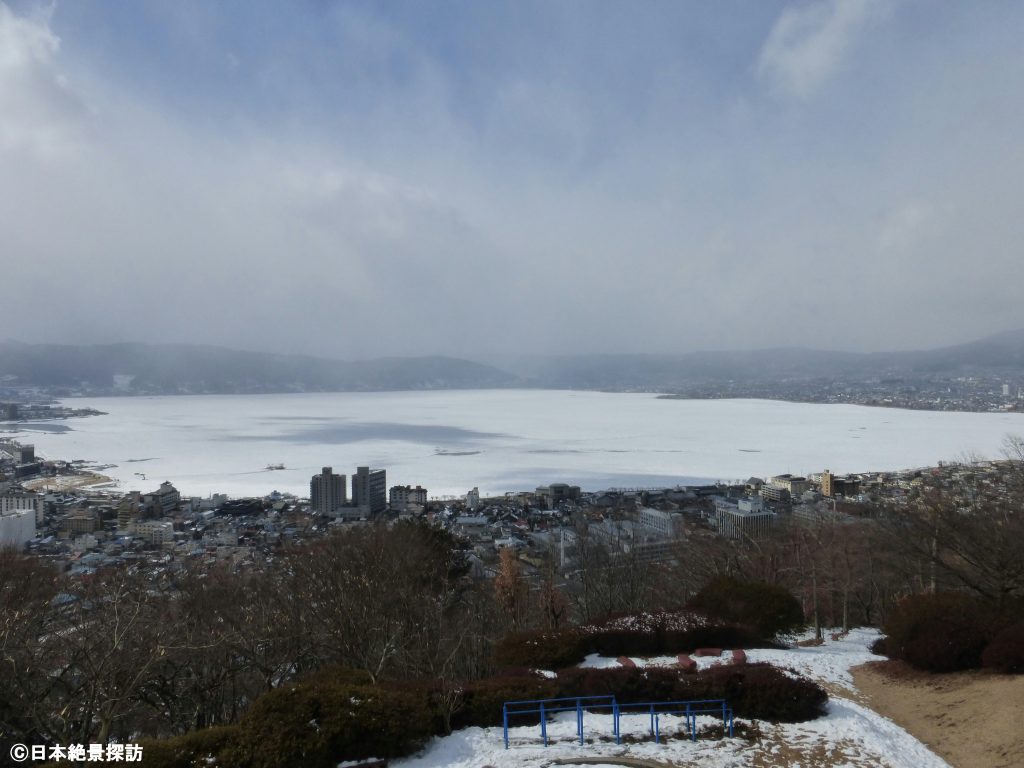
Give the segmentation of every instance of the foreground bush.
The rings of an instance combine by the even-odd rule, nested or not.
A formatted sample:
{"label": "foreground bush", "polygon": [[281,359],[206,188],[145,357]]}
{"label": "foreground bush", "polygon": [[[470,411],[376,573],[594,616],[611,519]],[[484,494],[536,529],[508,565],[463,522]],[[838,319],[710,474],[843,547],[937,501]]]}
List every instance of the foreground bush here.
{"label": "foreground bush", "polygon": [[223,750],[234,742],[238,736],[238,726],[214,726],[173,738],[162,740],[141,740],[145,768],[208,768]]}
{"label": "foreground bush", "polygon": [[[514,676],[498,676],[473,682],[464,687],[461,706],[452,717],[452,729],[473,726],[489,727],[502,725],[502,706],[504,702],[553,698],[559,695],[555,681],[532,675],[521,674]],[[539,715],[518,717],[514,725],[526,725],[539,722]]]}
{"label": "foreground bush", "polygon": [[873,654],[883,656],[889,656],[887,641],[886,636],[881,636],[874,640],[869,647],[869,651]]}
{"label": "foreground bush", "polygon": [[983,666],[1005,673],[1016,674],[1024,673],[1024,620],[1003,628],[998,632],[983,652],[981,658]]}
{"label": "foreground bush", "polygon": [[915,594],[903,599],[887,616],[884,629],[887,636],[885,647],[891,657],[901,659],[918,669],[934,672],[949,672],[980,667],[982,653],[996,632],[997,620],[993,611],[973,596],[962,593]]}
{"label": "foreground bush", "polygon": [[583,661],[588,651],[582,634],[573,627],[560,630],[552,630],[514,633],[507,636],[498,642],[495,646],[493,654],[495,662],[502,668],[513,667],[550,670],[570,666]]}
{"label": "foreground bush", "polygon": [[824,714],[828,697],[824,689],[812,681],[801,677],[793,677],[776,667],[766,664],[749,664],[741,667],[733,666],[714,667],[705,673],[710,684],[708,691],[710,698],[726,698],[737,716],[752,719],[762,719],[774,722],[801,722],[818,718]]}
{"label": "foreground bush", "polygon": [[748,627],[761,639],[770,640],[780,633],[795,631],[804,625],[804,617],[799,601],[783,587],[760,582],[743,581],[727,576],[718,576],[708,584],[689,602],[688,607],[723,621]]}
{"label": "foreground bush", "polygon": [[272,768],[288,765],[300,765],[306,768],[334,768],[339,761],[405,756],[414,752],[430,737],[440,732],[439,720],[422,691],[355,685],[348,682],[317,678],[277,689],[259,698],[239,723],[237,734],[221,752],[219,765],[225,768]]}

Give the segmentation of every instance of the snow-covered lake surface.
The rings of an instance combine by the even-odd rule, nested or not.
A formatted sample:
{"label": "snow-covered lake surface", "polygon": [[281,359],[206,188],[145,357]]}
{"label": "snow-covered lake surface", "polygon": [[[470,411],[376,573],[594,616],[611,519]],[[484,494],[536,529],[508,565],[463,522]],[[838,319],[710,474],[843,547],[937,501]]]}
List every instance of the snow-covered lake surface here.
{"label": "snow-covered lake surface", "polygon": [[[949,413],[753,400],[665,400],[652,395],[540,390],[465,391],[99,398],[66,401],[70,406],[98,408],[109,415],[66,420],[67,431],[53,431],[54,424],[19,425],[13,437],[33,444],[47,458],[78,459],[117,466],[104,470],[125,489],[150,490],[166,479],[188,494],[262,495],[275,489],[306,496],[310,477],[324,465],[350,475],[359,464],[386,468],[389,484],[423,484],[432,495],[461,495],[476,485],[484,495],[529,489],[551,482],[568,482],[588,489],[659,486],[790,473],[890,470],[926,466],[971,455],[997,457],[1007,434],[1024,434],[1024,414]],[[278,464],[286,469],[269,472],[265,467]]]}

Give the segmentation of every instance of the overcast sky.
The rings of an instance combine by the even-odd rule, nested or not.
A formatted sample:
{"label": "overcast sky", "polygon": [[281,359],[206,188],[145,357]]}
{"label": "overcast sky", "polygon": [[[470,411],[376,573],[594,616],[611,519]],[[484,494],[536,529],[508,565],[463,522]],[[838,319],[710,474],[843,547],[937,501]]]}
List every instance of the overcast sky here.
{"label": "overcast sky", "polygon": [[867,350],[938,346],[1024,325],[1024,5],[1016,0],[954,3],[921,0],[677,1],[402,2],[111,0],[0,1],[0,337],[49,342],[180,341],[347,357],[434,353],[468,356],[529,352],[657,352],[785,346]]}

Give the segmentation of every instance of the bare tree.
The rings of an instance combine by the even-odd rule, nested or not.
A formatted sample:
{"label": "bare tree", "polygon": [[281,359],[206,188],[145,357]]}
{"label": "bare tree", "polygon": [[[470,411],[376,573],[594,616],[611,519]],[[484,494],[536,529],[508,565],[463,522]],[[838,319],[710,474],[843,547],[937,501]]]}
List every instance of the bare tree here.
{"label": "bare tree", "polygon": [[495,598],[502,614],[512,629],[521,629],[525,623],[527,612],[528,588],[522,574],[522,568],[514,550],[510,548],[500,550],[498,568],[494,581]]}
{"label": "bare tree", "polygon": [[927,478],[921,491],[904,512],[889,515],[885,521],[891,542],[902,557],[908,577],[915,575],[921,589],[965,588],[1000,606],[1024,594],[1024,458],[1020,454],[1022,443],[1015,442],[1010,445],[1017,453],[1005,462],[982,468],[966,465],[946,467],[942,473]]}
{"label": "bare tree", "polygon": [[39,671],[45,669],[46,641],[53,627],[54,602],[58,593],[58,575],[54,569],[35,558],[21,554],[11,548],[0,548],[0,733],[26,742],[46,740],[51,734],[50,727],[52,721],[51,698],[52,679]]}

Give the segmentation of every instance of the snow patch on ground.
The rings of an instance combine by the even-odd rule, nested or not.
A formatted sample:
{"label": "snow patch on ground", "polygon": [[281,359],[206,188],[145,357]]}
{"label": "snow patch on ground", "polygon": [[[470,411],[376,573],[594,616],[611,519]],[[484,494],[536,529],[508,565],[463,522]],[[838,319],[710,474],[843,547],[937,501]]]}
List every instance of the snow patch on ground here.
{"label": "snow patch on ground", "polygon": [[[746,651],[747,663],[764,662],[791,669],[820,683],[830,683],[850,689],[854,686],[849,668],[885,658],[869,652],[868,648],[880,635],[878,630],[870,628],[858,628],[834,641],[828,633],[820,646],[795,647],[787,649],[752,649]],[[713,666],[732,663],[732,654],[730,650],[724,650],[720,657],[690,655],[700,671]],[[638,667],[672,667],[677,665],[677,656],[657,656],[645,658],[635,657],[630,659]],[[604,668],[621,666],[615,658],[590,653],[579,666],[587,668]],[[805,640],[810,639],[811,635],[799,635],[798,639]]]}
{"label": "snow patch on ground", "polygon": [[852,630],[844,637],[834,641],[827,635],[822,645],[781,650],[767,649],[755,649],[747,651],[747,659],[749,663],[765,662],[789,668],[820,683],[832,683],[852,690],[853,681],[849,671],[852,667],[885,658],[870,652],[869,647],[880,635],[877,629],[861,628]]}
{"label": "snow patch on ground", "polygon": [[581,668],[608,668],[621,666],[615,658],[604,657],[597,653],[593,653],[586,656],[583,662],[578,665]]}

